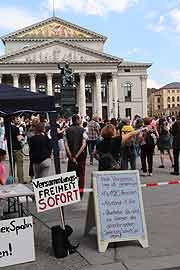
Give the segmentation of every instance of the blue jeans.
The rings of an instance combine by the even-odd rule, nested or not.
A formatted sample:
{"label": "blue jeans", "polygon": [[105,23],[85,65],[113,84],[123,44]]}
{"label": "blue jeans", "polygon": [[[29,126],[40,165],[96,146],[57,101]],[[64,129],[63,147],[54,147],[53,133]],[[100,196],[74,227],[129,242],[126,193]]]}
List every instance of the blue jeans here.
{"label": "blue jeans", "polygon": [[121,163],[123,171],[124,170],[128,170],[128,162],[130,162],[130,164],[131,170],[135,170],[136,168],[136,151],[134,145],[130,146],[123,145],[121,149],[121,159],[122,159]]}
{"label": "blue jeans", "polygon": [[90,162],[93,163],[93,152],[97,142],[97,140],[88,140],[88,147],[90,158]]}

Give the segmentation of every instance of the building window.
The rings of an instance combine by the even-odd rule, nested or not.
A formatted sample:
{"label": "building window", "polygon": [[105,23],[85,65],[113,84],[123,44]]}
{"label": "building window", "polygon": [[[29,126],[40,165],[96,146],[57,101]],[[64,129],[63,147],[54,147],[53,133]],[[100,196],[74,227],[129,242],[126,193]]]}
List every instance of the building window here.
{"label": "building window", "polygon": [[178,106],[179,108],[180,104],[177,104],[177,108]]}
{"label": "building window", "polygon": [[175,93],[175,90],[172,90],[172,93]]}
{"label": "building window", "polygon": [[168,106],[169,109],[171,107],[169,103]]}
{"label": "building window", "polygon": [[172,104],[172,107],[175,107],[175,104]]}
{"label": "building window", "polygon": [[172,102],[175,102],[175,97],[173,95],[172,100]]}
{"label": "building window", "polygon": [[177,97],[177,102],[179,102],[180,101],[180,97],[178,95]]}
{"label": "building window", "polygon": [[124,72],[130,72],[130,69],[126,68],[125,70],[124,68]]}
{"label": "building window", "polygon": [[157,98],[157,103],[160,103],[160,97]]}
{"label": "building window", "polygon": [[86,100],[87,103],[92,103],[92,83],[91,82],[87,82],[85,86]]}
{"label": "building window", "polygon": [[103,81],[101,84],[101,90],[102,102],[105,102],[103,103],[107,102],[107,90],[108,84],[107,86],[107,81]]}
{"label": "building window", "polygon": [[157,106],[159,111],[160,108],[160,105]]}
{"label": "building window", "polygon": [[167,102],[170,102],[171,101],[169,96],[167,99]]}
{"label": "building window", "polygon": [[124,83],[124,84],[123,88],[124,86],[124,90],[125,100],[126,102],[131,101],[132,89],[132,84],[129,82]]}
{"label": "building window", "polygon": [[125,110],[125,114],[126,118],[132,119],[131,118],[131,108],[126,108]]}

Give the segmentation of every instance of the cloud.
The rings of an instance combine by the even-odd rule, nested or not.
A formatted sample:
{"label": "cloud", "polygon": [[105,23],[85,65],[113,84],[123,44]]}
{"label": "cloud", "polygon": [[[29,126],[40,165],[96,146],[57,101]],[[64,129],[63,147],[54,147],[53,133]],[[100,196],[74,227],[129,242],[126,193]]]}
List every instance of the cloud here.
{"label": "cloud", "polygon": [[[145,19],[153,21],[153,22],[148,24],[148,29],[155,32],[160,32],[164,31],[169,32],[180,32],[180,8],[174,8],[167,10],[164,15],[160,15],[157,19],[157,15],[155,11],[149,12],[145,17]],[[180,1],[179,1],[175,3],[177,4],[180,3]]]}
{"label": "cloud", "polygon": [[133,55],[141,53],[141,49],[139,48],[134,48],[128,51],[128,55]]}
{"label": "cloud", "polygon": [[148,29],[154,32],[160,32],[165,31],[167,27],[166,28],[165,21],[165,16],[161,15],[160,17],[159,15],[158,22],[151,24],[153,23],[148,24]]}
{"label": "cloud", "polygon": [[[93,15],[102,16],[108,13],[109,12],[114,12],[119,13],[123,12],[129,8],[133,6],[138,4],[140,0],[111,0],[113,1],[107,0],[59,0],[54,1],[55,10],[64,11],[68,9],[70,9],[75,12],[78,13],[83,13],[89,15]],[[44,7],[45,5],[49,8],[48,9],[52,11],[53,5],[53,0],[46,0],[44,3]]]}
{"label": "cloud", "polygon": [[176,70],[178,71],[172,71],[171,70],[170,75],[174,82],[175,81],[179,81],[180,83],[180,70]]}
{"label": "cloud", "polygon": [[163,85],[158,82],[158,81],[151,79],[147,79],[147,87],[150,88],[154,88],[158,89]]}
{"label": "cloud", "polygon": [[169,13],[170,17],[172,21],[173,25],[175,25],[175,31],[179,32],[180,30],[180,9],[176,8],[174,9],[172,9]]}
{"label": "cloud", "polygon": [[155,19],[157,16],[159,12],[156,10],[152,10],[148,12],[144,17],[147,21],[148,20]]}
{"label": "cloud", "polygon": [[37,20],[37,18],[33,17],[28,11],[21,8],[22,9],[17,9],[17,7],[8,6],[6,7],[0,7],[0,28],[4,30],[15,30],[32,24],[36,22]]}

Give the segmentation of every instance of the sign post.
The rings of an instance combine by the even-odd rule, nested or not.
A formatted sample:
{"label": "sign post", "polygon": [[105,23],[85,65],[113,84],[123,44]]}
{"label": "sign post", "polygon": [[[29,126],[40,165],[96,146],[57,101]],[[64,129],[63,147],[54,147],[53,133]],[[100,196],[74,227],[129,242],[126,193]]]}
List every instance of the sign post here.
{"label": "sign post", "polygon": [[[142,196],[138,171],[108,171],[104,172],[93,172],[93,182],[94,204],[97,233],[98,248],[100,252],[105,252],[107,248],[109,243],[113,242],[128,241],[138,240],[143,248],[148,247],[148,242],[146,226],[144,212]],[[88,213],[87,218],[85,233],[86,233],[91,229],[88,225]],[[92,205],[92,196],[89,200]],[[91,210],[89,208],[88,212]]]}

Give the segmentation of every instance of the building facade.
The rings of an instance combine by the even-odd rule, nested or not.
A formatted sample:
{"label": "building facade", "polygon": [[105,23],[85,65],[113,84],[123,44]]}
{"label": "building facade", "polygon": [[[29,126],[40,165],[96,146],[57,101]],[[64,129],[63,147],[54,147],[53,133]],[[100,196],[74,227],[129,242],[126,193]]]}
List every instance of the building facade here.
{"label": "building facade", "polygon": [[180,83],[178,82],[174,82],[169,84],[168,84],[155,91],[149,95],[148,100],[148,111],[150,116],[158,116],[169,115],[173,115],[175,116],[179,114],[180,110]]}
{"label": "building facade", "polygon": [[58,107],[60,102],[61,96],[60,78],[57,64],[69,63],[75,75],[76,83],[76,105],[77,109],[82,116],[96,114],[103,118],[120,117],[131,117],[136,114],[147,116],[147,69],[152,65],[148,63],[142,63],[128,62],[120,58],[104,53],[104,45],[107,39],[106,37],[63,20],[56,17],[52,17],[48,19],[2,37],[1,38],[5,46],[5,55],[0,57],[0,83],[8,84],[35,92],[42,92],[49,95],[55,95],[56,99],[56,106]]}

